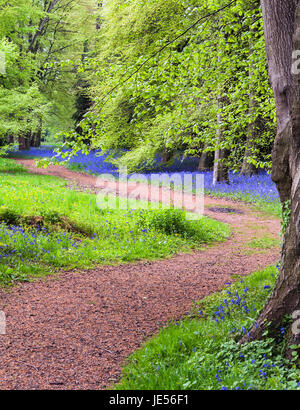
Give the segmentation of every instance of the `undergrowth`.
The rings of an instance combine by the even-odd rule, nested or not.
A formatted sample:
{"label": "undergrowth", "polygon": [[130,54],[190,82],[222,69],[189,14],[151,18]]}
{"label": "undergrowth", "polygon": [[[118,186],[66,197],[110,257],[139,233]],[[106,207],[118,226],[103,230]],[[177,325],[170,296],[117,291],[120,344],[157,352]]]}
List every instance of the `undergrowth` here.
{"label": "undergrowth", "polygon": [[206,298],[198,303],[192,311],[187,313],[186,318],[163,328],[158,335],[149,340],[128,359],[128,363],[124,368],[120,382],[113,387],[116,389],[145,390],[267,390],[300,389],[300,373],[296,366],[297,360],[297,346],[292,345],[293,359],[289,360],[285,358],[286,342],[286,329],[284,324],[279,325],[276,339],[271,337],[265,332],[263,339],[243,344],[239,343],[240,338],[254,325],[259,311],[263,307],[276,279],[276,268],[270,266],[266,269],[255,273],[248,277],[242,278],[231,284],[229,282],[224,290]]}

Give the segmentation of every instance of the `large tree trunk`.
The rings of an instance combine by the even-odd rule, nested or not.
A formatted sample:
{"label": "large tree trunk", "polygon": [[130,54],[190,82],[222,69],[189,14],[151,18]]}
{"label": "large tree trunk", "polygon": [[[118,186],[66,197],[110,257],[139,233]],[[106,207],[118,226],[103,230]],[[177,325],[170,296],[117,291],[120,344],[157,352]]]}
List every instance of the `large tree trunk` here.
{"label": "large tree trunk", "polygon": [[[289,315],[300,309],[300,74],[292,75],[292,50],[300,50],[300,5],[299,0],[263,0],[262,3],[265,31],[266,46],[270,78],[275,97],[278,127],[272,155],[273,165],[272,178],[277,185],[282,203],[290,200],[291,215],[290,222],[285,235],[279,276],[273,292],[258,319],[258,327],[249,332],[255,337],[260,337],[267,322],[278,326],[285,315]],[[299,342],[299,336],[295,340]]]}

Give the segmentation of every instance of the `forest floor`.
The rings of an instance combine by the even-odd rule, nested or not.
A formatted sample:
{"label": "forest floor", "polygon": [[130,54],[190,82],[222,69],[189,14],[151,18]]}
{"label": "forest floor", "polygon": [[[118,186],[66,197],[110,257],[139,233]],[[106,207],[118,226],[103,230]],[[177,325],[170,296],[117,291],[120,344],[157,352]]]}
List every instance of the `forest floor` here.
{"label": "forest floor", "polygon": [[[203,250],[177,255],[169,259],[99,267],[95,269],[66,272],[22,284],[0,294],[0,308],[5,309],[7,321],[7,335],[0,340],[0,389],[103,389],[113,385],[119,379],[125,359],[147,339],[155,334],[165,325],[184,316],[193,306],[194,302],[223,288],[228,281],[232,282],[238,275],[243,276],[278,262],[280,255],[279,237],[280,221],[267,215],[259,214],[249,205],[233,201],[205,196],[205,215],[232,225],[232,235],[226,242],[207,247]],[[60,177],[69,180],[71,188],[98,191],[102,181],[93,176],[71,171],[60,166],[51,166],[45,169],[36,169],[33,160],[17,160],[32,172]],[[148,185],[140,187],[141,199],[148,199]],[[232,213],[218,212],[221,208],[232,208]],[[120,183],[118,194],[122,196],[124,187]],[[106,186],[107,191],[111,192],[112,187]]]}

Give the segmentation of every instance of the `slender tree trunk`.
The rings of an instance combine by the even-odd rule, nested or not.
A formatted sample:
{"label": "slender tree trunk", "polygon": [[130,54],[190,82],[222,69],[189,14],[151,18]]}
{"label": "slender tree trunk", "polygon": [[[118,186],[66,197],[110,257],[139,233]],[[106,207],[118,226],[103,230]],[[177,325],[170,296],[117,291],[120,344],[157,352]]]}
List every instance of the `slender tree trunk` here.
{"label": "slender tree trunk", "polygon": [[222,148],[220,157],[221,157],[220,169],[220,173],[222,181],[228,184],[230,183],[229,174],[229,168],[227,164],[227,161],[230,153],[228,149],[223,149]]}
{"label": "slender tree trunk", "polygon": [[250,176],[258,172],[256,168],[250,161],[250,159],[253,153],[253,149],[255,145],[254,142],[253,130],[252,129],[254,125],[255,124],[251,124],[251,130],[250,128],[249,130],[250,126],[249,124],[247,138],[245,154],[244,155],[243,162],[241,170],[241,174],[246,176]]}
{"label": "slender tree trunk", "polygon": [[208,144],[207,144],[204,146],[204,152],[202,152],[200,158],[198,166],[198,171],[203,171],[209,168],[210,168],[210,158],[208,152],[205,152],[205,151],[208,147]]}
{"label": "slender tree trunk", "polygon": [[42,128],[42,119],[40,116],[39,121],[39,126],[37,130],[33,133],[31,135],[30,142],[30,146],[37,148],[39,148],[41,144]]}
{"label": "slender tree trunk", "polygon": [[205,152],[204,151],[201,155],[198,166],[198,171],[203,171],[208,168],[206,167],[207,161],[207,153]]}
{"label": "slender tree trunk", "polygon": [[39,148],[41,144],[41,135],[42,131],[43,130],[39,129],[37,131],[32,134],[30,141],[30,146],[32,147]]}
{"label": "slender tree trunk", "polygon": [[198,171],[202,171],[206,169],[207,159],[207,154],[206,152],[202,152],[202,154],[201,154],[198,166]]}
{"label": "slender tree trunk", "polygon": [[[275,97],[278,127],[272,155],[273,165],[272,178],[277,185],[282,203],[290,201],[291,216],[289,225],[285,234],[279,277],[276,283],[275,288],[258,319],[258,327],[253,328],[250,333],[257,338],[261,336],[266,323],[280,324],[284,316],[300,310],[300,74],[292,75],[292,50],[300,50],[300,5],[299,0],[263,0],[262,3],[265,31],[266,46],[270,78]],[[299,335],[295,339],[299,343]]]}

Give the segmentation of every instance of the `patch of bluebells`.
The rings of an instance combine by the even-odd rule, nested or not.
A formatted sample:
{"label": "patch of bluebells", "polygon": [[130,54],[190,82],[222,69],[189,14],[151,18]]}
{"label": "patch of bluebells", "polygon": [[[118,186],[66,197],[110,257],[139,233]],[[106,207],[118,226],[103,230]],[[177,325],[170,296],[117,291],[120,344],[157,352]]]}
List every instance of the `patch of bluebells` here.
{"label": "patch of bluebells", "polygon": [[[70,164],[79,164],[87,171],[94,174],[110,173],[117,174],[117,167],[106,160],[111,156],[109,152],[104,153],[100,150],[93,150],[89,153],[85,154],[80,151],[75,156],[70,159]],[[145,174],[154,173],[158,174],[167,172],[171,173],[178,172],[194,172],[197,170],[199,163],[199,158],[185,158],[183,159],[177,158],[170,164],[168,166],[162,165],[161,157],[157,154],[154,164],[151,168],[145,168],[144,172]],[[23,157],[27,156],[41,158],[51,158],[55,156],[58,160],[62,160],[61,156],[57,156],[53,147],[49,146],[45,146],[40,148],[31,148],[25,151],[20,151],[12,152],[13,156]],[[113,155],[111,155],[115,158],[126,150],[121,150]],[[67,153],[72,150],[67,149],[61,149],[62,153]]]}
{"label": "patch of bluebells", "polygon": [[[258,377],[262,382],[266,382],[269,378],[274,376],[273,371],[278,367],[278,363],[276,364],[269,359],[266,354],[256,359],[252,359],[248,356],[247,358],[242,354],[239,355],[241,361],[242,360],[245,362],[249,362],[253,372],[253,370],[257,373]],[[222,384],[219,390],[231,390],[233,387],[228,387],[224,385],[224,381],[222,377],[227,377],[225,368],[217,370],[215,377],[218,383]],[[236,390],[249,390],[256,389],[259,388],[251,383],[248,384],[247,382],[241,381],[241,385],[234,388]],[[234,365],[234,363],[227,362],[226,365],[228,369]],[[300,387],[300,382],[293,383],[296,387]]]}
{"label": "patch of bluebells", "polygon": [[109,211],[104,215],[104,219],[100,220],[98,225],[99,231],[90,236],[86,237],[79,234],[62,231],[54,231],[43,226],[38,227],[28,226],[19,226],[0,224],[0,264],[8,264],[28,261],[38,263],[45,263],[57,266],[62,266],[66,263],[79,257],[86,251],[88,256],[90,252],[96,251],[95,255],[98,257],[101,253],[102,237],[110,238],[113,243],[120,244],[122,250],[126,250],[129,254],[133,251],[132,246],[137,243],[140,245],[146,242],[148,247],[150,242],[156,242],[156,237],[154,233],[140,226],[140,221],[137,217],[137,214],[143,215],[143,210],[138,211],[131,209],[123,214],[118,214],[118,220],[112,215],[114,211]]}
{"label": "patch of bluebells", "polygon": [[[79,151],[76,156],[72,157],[70,160],[70,164],[76,164],[81,166],[84,170],[93,174],[100,174],[107,173],[117,175],[117,167],[110,163],[106,161],[109,154],[101,154],[101,151],[92,151],[87,155]],[[57,156],[53,147],[45,147],[39,148],[30,148],[30,150],[13,152],[13,156],[21,157],[25,157],[47,158],[51,158],[56,157],[57,160],[63,160],[62,156]],[[70,150],[66,149],[60,150],[64,153],[70,152]]]}
{"label": "patch of bluebells", "polygon": [[[272,204],[280,202],[279,195],[276,186],[271,179],[270,175],[266,172],[262,171],[255,175],[249,176],[244,176],[230,171],[229,174],[230,184],[224,183],[217,183],[213,186],[213,171],[208,171],[200,172],[194,171],[192,172],[187,170],[184,172],[176,172],[181,175],[182,185],[184,182],[184,175],[188,176],[189,174],[193,179],[193,188],[195,188],[195,180],[197,175],[204,175],[204,190],[213,195],[228,197],[232,197],[236,199],[244,200],[255,203],[261,201]],[[155,179],[160,180],[163,174],[170,172],[166,169],[164,173],[160,173],[152,175],[152,178],[155,182]]]}
{"label": "patch of bluebells", "polygon": [[72,249],[78,249],[79,242],[73,238],[71,234],[65,232],[55,233],[55,235],[51,234],[44,228],[35,228],[29,231],[20,226],[7,226],[3,224],[0,227],[0,261],[13,258],[14,260],[18,259],[20,261],[29,260],[33,262],[38,262],[45,258],[55,261],[55,257],[50,254],[55,250],[60,249],[64,251],[68,251]]}
{"label": "patch of bluebells", "polygon": [[[238,291],[233,292],[230,288],[232,283],[226,282],[227,288],[226,292],[229,298],[224,299],[222,304],[218,305],[212,315],[211,320],[216,323],[220,323],[224,322],[231,317],[233,313],[245,316],[247,319],[251,313],[255,314],[256,310],[255,306],[249,306],[247,302],[247,297],[249,290],[248,286],[244,287],[243,291],[239,293]],[[238,329],[233,327],[230,332],[232,335],[239,334],[245,335],[246,331],[245,325]],[[269,293],[271,290],[271,286],[265,284],[264,289]],[[259,326],[255,320],[253,324],[256,329]],[[282,327],[281,334],[284,334],[284,330]],[[248,333],[249,338],[252,339],[252,336]],[[241,285],[245,281],[241,280]]]}
{"label": "patch of bluebells", "polygon": [[[183,175],[190,175],[194,178],[198,175],[204,174],[204,187],[206,191],[215,194],[226,196],[233,196],[239,199],[246,199],[251,202],[264,201],[268,203],[279,203],[279,196],[275,184],[273,183],[269,174],[265,172],[259,172],[258,174],[248,177],[232,172],[229,173],[230,184],[222,183],[213,184],[213,171],[198,172],[197,170],[199,163],[199,158],[189,158],[175,159],[171,165],[165,166],[161,164],[161,158],[157,156],[156,161],[156,165],[143,171],[143,174],[150,180],[150,173],[154,181],[161,179],[163,174],[171,174],[176,173],[180,174],[183,181]],[[100,152],[102,150],[95,150],[86,155],[80,152],[70,160],[70,163],[78,165],[84,170],[90,173],[100,175],[106,173],[118,176],[118,172],[117,167],[109,162],[108,158],[109,154]],[[31,148],[31,150],[14,153],[14,155],[23,156],[33,156],[39,158],[53,157],[55,155],[53,147],[44,147],[42,148]],[[61,152],[68,152],[69,150],[65,149]]]}
{"label": "patch of bluebells", "polygon": [[[229,341],[219,347],[219,356],[217,359],[219,366],[210,375],[216,382],[212,384],[221,390],[254,390],[259,389],[263,386],[268,387],[279,383],[284,384],[292,389],[300,387],[300,384],[295,373],[288,379],[289,369],[286,362],[280,360],[278,356],[274,355],[273,348],[273,339],[268,339],[265,341],[254,341],[250,344],[241,345],[232,338]],[[255,313],[252,297],[250,295],[251,289],[241,280],[240,290],[233,290],[231,283],[227,282],[225,291],[229,297],[224,298],[220,304],[213,308],[210,318],[222,329],[222,324],[228,320],[237,319],[242,317],[242,322],[246,325],[229,333],[238,335],[239,340],[241,335],[246,333],[247,331],[245,326],[250,327],[253,322],[251,313]],[[202,364],[203,356],[201,349],[186,345],[179,337],[178,343],[180,350],[187,349],[195,353],[195,359],[191,359],[191,363],[199,364],[199,356],[200,354]],[[266,297],[272,286],[266,285],[261,288]],[[198,316],[207,321],[207,316],[200,310]],[[240,377],[237,374],[237,369],[241,369]],[[259,326],[255,320],[254,327]],[[279,329],[283,335],[284,328]],[[159,364],[161,366],[160,357],[158,354]],[[175,325],[180,326],[176,321]]]}
{"label": "patch of bluebells", "polygon": [[[241,379],[239,386],[229,387],[225,385],[224,379],[231,378],[230,373],[230,368],[236,366],[238,362],[242,362],[251,369],[251,374],[256,374],[262,383],[267,383],[269,379],[274,377],[274,370],[281,368],[283,364],[274,362],[269,358],[267,353],[261,354],[264,349],[268,350],[268,343],[273,343],[271,338],[270,341],[265,343],[265,347],[260,347],[255,353],[255,348],[251,353],[251,349],[247,352],[247,345],[244,345],[245,351],[241,348],[237,348],[235,343],[233,346],[238,350],[226,350],[231,353],[228,355],[229,361],[224,359],[220,360],[222,364],[215,374],[215,379],[220,385],[221,390],[250,390],[258,388],[253,384]],[[250,290],[246,285],[241,291],[232,290],[231,283],[227,282],[227,287],[226,291],[228,298],[223,299],[222,303],[213,308],[211,316],[211,320],[215,322],[217,326],[222,326],[223,323],[237,316],[246,318],[243,321],[247,327],[252,324],[257,328],[258,326],[257,322],[251,319],[251,313],[255,313],[256,310],[251,302],[251,296],[247,302],[247,298]],[[241,329],[234,328],[229,332],[233,336],[237,335],[239,337],[247,332],[246,327],[242,325]],[[271,286],[265,285],[263,288],[267,295],[271,290]],[[281,327],[280,333],[285,335],[285,329]],[[300,383],[296,381],[292,382],[298,387],[300,387]],[[205,319],[201,310],[198,316]],[[248,333],[250,340],[253,339],[248,331]],[[245,281],[241,280],[240,283],[243,285]],[[254,342],[254,345],[261,342]]]}
{"label": "patch of bluebells", "polygon": [[[245,287],[243,291],[239,293],[238,290],[234,292],[230,290],[231,283],[227,283],[228,287],[226,291],[228,298],[224,299],[222,304],[218,305],[215,309],[214,313],[212,315],[211,319],[216,323],[220,323],[224,322],[232,316],[232,314],[238,312],[238,314],[248,317],[251,311],[247,303],[247,296],[249,289],[248,287]],[[239,329],[233,328],[231,331],[232,334],[239,333],[245,334],[246,330],[244,326]],[[243,281],[240,282],[243,283]]]}

